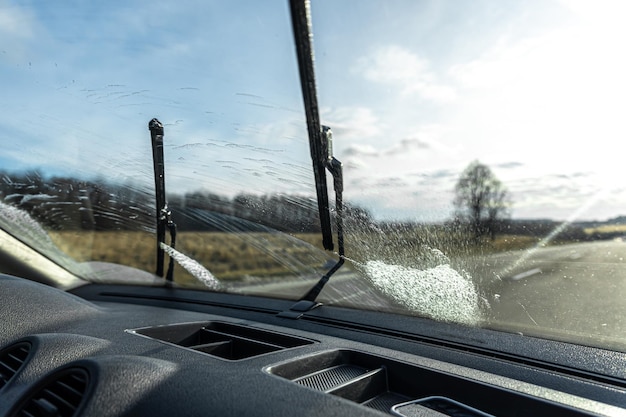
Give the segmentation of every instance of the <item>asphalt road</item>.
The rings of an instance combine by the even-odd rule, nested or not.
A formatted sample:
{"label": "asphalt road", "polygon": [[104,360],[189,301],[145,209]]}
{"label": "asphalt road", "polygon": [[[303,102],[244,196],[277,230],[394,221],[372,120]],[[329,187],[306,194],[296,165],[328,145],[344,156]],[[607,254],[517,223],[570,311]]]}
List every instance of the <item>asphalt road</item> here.
{"label": "asphalt road", "polygon": [[[459,271],[463,269],[471,276],[479,293],[487,300],[488,306],[484,308],[487,326],[499,329],[538,336],[555,337],[580,343],[626,349],[626,241],[614,240],[544,247],[485,256],[451,260],[452,267]],[[344,305],[362,307],[365,302],[370,309],[398,308],[398,304],[364,281],[364,277],[353,271],[344,270],[331,278],[331,282],[324,290],[323,297],[332,299]],[[263,291],[290,298],[299,298],[314,284],[315,280],[294,280],[262,285]],[[254,292],[254,285],[241,289],[247,292]]]}
{"label": "asphalt road", "polygon": [[[367,308],[372,309],[382,308],[384,309],[392,307],[396,305],[393,301],[371,286],[363,283],[364,277],[351,269],[344,268],[332,276],[320,295],[319,299],[332,300],[331,304],[337,304],[350,307],[361,308],[366,304]],[[298,299],[308,292],[317,282],[320,276],[309,280],[295,279],[278,281],[270,284],[252,285],[240,287],[239,289],[247,293],[272,294],[272,295],[285,298]]]}
{"label": "asphalt road", "polygon": [[609,343],[615,342],[626,346],[626,243],[620,240],[581,243],[512,252],[489,256],[483,259],[466,260],[465,265],[473,264],[471,276],[483,278],[477,280],[477,284],[483,294],[488,298],[490,306],[490,320],[495,324],[510,328],[518,328],[520,332],[541,333],[543,328],[574,336],[593,335],[592,339],[601,339]]}

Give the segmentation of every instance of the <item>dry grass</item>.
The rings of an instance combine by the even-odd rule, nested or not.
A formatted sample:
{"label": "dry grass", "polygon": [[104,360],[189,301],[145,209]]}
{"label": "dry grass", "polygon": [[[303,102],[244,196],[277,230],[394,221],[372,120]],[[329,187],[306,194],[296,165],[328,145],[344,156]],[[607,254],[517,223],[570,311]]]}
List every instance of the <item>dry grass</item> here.
{"label": "dry grass", "polygon": [[[245,280],[252,276],[259,278],[292,275],[297,271],[320,267],[330,254],[322,252],[321,234],[300,234],[292,236],[278,233],[250,233],[180,232],[177,238],[177,249],[202,264],[220,280]],[[459,239],[455,241],[448,236],[443,241],[436,236],[425,239],[423,233],[407,232],[401,234],[369,233],[346,235],[346,255],[359,263],[374,259],[410,266],[416,266],[428,261],[429,248],[436,248],[450,256],[463,256],[463,254],[488,253],[527,248],[537,243],[538,239],[524,236],[500,236],[494,241],[486,240],[478,247],[468,245],[466,240]],[[104,232],[50,232],[52,239],[61,249],[79,262],[94,261],[108,262],[125,265],[148,271],[155,271],[156,245],[154,235],[142,232],[130,232],[110,231]],[[201,284],[177,264],[174,274],[176,281],[188,285]],[[317,251],[311,250],[310,244],[321,250]]]}
{"label": "dry grass", "polygon": [[[306,242],[321,248],[321,237],[316,234],[303,234],[296,237],[281,234],[261,233],[210,233],[182,232],[177,235],[177,250],[194,259],[211,271],[219,280],[240,279],[250,276],[277,276],[293,273],[293,269],[312,267],[319,267],[323,260],[323,255],[315,253]],[[96,261],[108,262],[125,265],[148,271],[154,271],[156,263],[156,244],[154,235],[142,232],[131,232],[109,231],[105,232],[71,231],[50,232],[51,237],[58,247],[79,262]],[[177,264],[174,275],[177,282],[191,284],[197,281]],[[285,267],[285,262],[293,267]]]}
{"label": "dry grass", "polygon": [[619,225],[604,225],[594,228],[585,228],[584,232],[589,235],[596,234],[600,234],[600,235],[604,234],[625,233],[626,235],[626,225],[621,224]]}
{"label": "dry grass", "polygon": [[541,240],[536,237],[529,236],[507,235],[500,235],[502,236],[497,236],[495,240],[486,243],[492,251],[497,252],[501,252],[515,250],[526,249],[535,245]]}

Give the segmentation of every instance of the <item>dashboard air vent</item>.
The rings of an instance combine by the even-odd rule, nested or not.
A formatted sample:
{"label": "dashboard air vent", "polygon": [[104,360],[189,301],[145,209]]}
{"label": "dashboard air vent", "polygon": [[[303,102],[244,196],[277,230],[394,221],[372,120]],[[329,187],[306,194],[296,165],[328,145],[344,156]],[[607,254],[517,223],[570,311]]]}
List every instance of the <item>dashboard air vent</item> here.
{"label": "dashboard air vent", "polygon": [[31,345],[26,342],[22,342],[9,347],[0,352],[0,390],[4,387],[14,375],[16,375],[24,364],[30,351]]}
{"label": "dashboard air vent", "polygon": [[38,388],[28,396],[14,415],[21,417],[72,417],[78,415],[80,409],[84,402],[89,380],[87,372],[81,368],[70,368],[59,372],[51,376],[48,382]]}
{"label": "dashboard air vent", "polygon": [[255,356],[277,351],[307,345],[315,342],[299,337],[280,333],[256,327],[216,321],[197,323],[185,323],[128,330],[131,334],[135,334],[183,347],[223,359],[235,361],[250,358]]}

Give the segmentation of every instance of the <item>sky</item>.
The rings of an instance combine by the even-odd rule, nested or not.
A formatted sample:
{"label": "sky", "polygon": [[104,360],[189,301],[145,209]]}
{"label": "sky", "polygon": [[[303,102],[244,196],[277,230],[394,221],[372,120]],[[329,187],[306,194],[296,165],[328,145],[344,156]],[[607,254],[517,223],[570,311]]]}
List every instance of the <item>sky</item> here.
{"label": "sky", "polygon": [[[335,156],[344,163],[345,199],[368,208],[376,218],[442,221],[451,218],[454,185],[463,169],[476,159],[488,165],[509,191],[513,218],[606,219],[626,213],[626,188],[622,182],[626,103],[626,30],[621,21],[626,3],[619,1],[498,1],[379,0],[321,1],[311,2],[318,96],[322,123],[333,128]],[[38,169],[49,175],[74,175],[130,183],[147,190],[153,183],[148,121],[155,116],[164,122],[167,188],[171,193],[200,190],[233,196],[240,192],[280,192],[313,195],[313,182],[305,122],[287,1],[183,1],[37,2],[0,0],[0,144],[0,168],[6,170]]]}

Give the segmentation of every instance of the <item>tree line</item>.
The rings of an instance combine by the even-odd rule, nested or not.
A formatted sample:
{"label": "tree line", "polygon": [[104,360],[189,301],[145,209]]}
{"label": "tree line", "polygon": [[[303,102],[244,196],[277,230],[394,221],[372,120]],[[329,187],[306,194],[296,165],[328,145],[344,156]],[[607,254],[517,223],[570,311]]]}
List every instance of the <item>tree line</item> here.
{"label": "tree line", "polygon": [[[27,212],[41,224],[52,230],[132,230],[155,231],[155,207],[153,191],[128,184],[124,185],[109,183],[103,180],[90,181],[67,177],[56,177],[46,178],[39,172],[17,173],[0,172],[0,201],[17,207]],[[319,218],[316,200],[309,196],[283,194],[261,195],[242,193],[231,198],[206,191],[194,191],[189,193],[168,195],[168,205],[172,213],[172,218],[180,231],[255,231],[271,229],[291,233],[320,233]],[[371,216],[365,209],[347,204],[344,211],[348,217],[361,222],[371,222]]]}
{"label": "tree line", "polygon": [[[0,171],[0,202],[15,206],[27,212],[43,226],[53,230],[104,230],[154,231],[156,222],[154,196],[152,189],[111,183],[104,180],[83,180],[67,177],[46,178],[37,171],[16,174]],[[465,233],[478,245],[483,237],[494,239],[497,234],[521,235],[543,237],[559,227],[559,237],[568,240],[584,240],[613,237],[606,234],[595,236],[585,234],[582,227],[574,224],[563,227],[557,222],[549,220],[511,220],[509,216],[512,203],[506,188],[486,165],[474,160],[461,174],[456,184],[454,204],[456,208],[453,219],[440,226],[417,225],[413,222],[375,222],[367,209],[347,203],[344,209],[347,233],[355,233],[404,229],[420,234],[426,233],[437,239],[442,239],[447,235],[458,237],[457,232]],[[291,233],[320,233],[319,218],[315,197],[282,194],[260,195],[245,193],[229,197],[205,191],[195,191],[182,194],[170,194],[168,198],[173,220],[181,231],[258,231],[271,229]]]}

